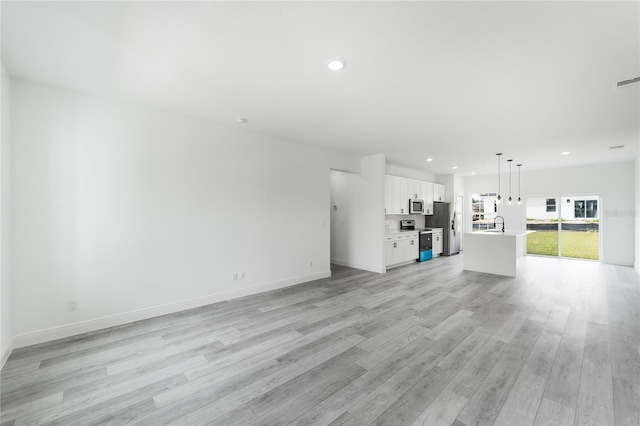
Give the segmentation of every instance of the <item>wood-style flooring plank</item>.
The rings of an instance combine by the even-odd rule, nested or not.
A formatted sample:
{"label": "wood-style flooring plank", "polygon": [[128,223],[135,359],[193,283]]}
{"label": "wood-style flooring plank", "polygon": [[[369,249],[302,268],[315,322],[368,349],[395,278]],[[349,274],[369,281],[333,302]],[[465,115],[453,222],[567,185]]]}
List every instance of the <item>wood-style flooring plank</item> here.
{"label": "wood-style flooring plank", "polygon": [[613,384],[614,410],[614,416],[616,424],[625,425],[640,425],[640,385],[621,379],[613,377]]}
{"label": "wood-style flooring plank", "polygon": [[493,424],[496,426],[531,425],[534,421],[540,404],[546,383],[546,379],[537,375],[522,371],[518,377]]}
{"label": "wood-style flooring plank", "polygon": [[543,398],[538,408],[537,414],[533,424],[537,426],[557,426],[574,425],[575,409],[572,407],[568,407],[554,401],[544,398]]}
{"label": "wood-style flooring plank", "polygon": [[613,389],[608,331],[606,325],[588,322],[587,329],[578,397],[578,401],[576,409],[576,422],[583,424],[601,425],[602,424],[614,424]]}
{"label": "wood-style flooring plank", "polygon": [[584,348],[561,342],[544,392],[544,397],[566,407],[575,407],[577,402]]}
{"label": "wood-style flooring plank", "polygon": [[417,418],[413,423],[414,426],[446,426],[451,425],[468,402],[466,398],[445,389],[439,396],[435,398]]}

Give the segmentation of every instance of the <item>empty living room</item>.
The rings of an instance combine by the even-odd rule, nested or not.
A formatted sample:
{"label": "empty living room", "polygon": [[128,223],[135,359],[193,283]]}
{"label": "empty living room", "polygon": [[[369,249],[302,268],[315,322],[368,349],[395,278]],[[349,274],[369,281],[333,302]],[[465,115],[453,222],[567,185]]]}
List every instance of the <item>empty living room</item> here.
{"label": "empty living room", "polygon": [[640,2],[632,1],[593,2],[403,1],[312,2],[248,1],[0,1],[1,78],[0,131],[0,425],[389,425],[640,425]]}

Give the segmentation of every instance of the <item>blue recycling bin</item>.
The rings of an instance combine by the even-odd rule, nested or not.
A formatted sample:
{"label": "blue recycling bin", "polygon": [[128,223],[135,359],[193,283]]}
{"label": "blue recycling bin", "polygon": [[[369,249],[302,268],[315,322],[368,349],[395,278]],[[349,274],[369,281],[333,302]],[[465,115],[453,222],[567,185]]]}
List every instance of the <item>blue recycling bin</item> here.
{"label": "blue recycling bin", "polygon": [[432,250],[428,250],[424,251],[421,251],[419,261],[421,262],[432,259]]}

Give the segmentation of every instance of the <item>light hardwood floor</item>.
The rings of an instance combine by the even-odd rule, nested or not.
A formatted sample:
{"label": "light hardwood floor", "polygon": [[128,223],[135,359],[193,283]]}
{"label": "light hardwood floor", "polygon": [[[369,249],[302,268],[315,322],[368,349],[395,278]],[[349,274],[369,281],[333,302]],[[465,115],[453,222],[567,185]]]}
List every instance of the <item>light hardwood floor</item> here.
{"label": "light hardwood floor", "polygon": [[462,255],[401,267],[382,275],[336,266],[331,278],[13,351],[1,374],[1,421],[3,425],[44,424],[77,425],[107,424],[318,425],[516,425],[549,424],[640,425],[640,286],[634,269],[591,262],[525,257],[518,279],[462,271]]}

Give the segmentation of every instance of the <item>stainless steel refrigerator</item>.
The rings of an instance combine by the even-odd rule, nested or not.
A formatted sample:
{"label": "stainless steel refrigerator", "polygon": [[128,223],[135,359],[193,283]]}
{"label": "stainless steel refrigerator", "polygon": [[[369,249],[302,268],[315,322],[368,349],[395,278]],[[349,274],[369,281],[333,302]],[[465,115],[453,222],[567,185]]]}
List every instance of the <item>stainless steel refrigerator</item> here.
{"label": "stainless steel refrigerator", "polygon": [[443,255],[449,256],[460,253],[462,230],[462,213],[463,197],[458,195],[454,204],[450,203],[444,203],[434,202],[433,210],[434,214],[431,216],[426,216],[426,226],[432,228],[443,228]]}

